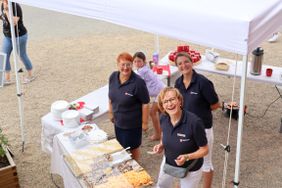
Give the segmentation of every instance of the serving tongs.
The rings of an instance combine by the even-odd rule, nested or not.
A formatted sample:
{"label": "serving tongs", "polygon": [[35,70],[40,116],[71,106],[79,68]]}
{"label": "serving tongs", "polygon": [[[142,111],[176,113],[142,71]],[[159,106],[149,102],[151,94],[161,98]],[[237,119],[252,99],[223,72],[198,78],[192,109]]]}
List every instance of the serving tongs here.
{"label": "serving tongs", "polygon": [[120,151],[110,154],[110,160],[111,166],[114,166],[123,162],[131,159],[131,155],[133,154],[127,152],[128,149],[129,151],[130,147],[128,147]]}

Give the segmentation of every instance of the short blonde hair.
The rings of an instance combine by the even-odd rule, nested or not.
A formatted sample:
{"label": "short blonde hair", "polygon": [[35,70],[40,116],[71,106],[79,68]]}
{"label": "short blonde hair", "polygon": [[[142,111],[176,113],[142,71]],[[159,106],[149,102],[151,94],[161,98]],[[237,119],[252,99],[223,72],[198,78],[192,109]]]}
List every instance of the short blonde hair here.
{"label": "short blonde hair", "polygon": [[160,111],[164,113],[165,113],[165,111],[163,107],[163,102],[164,96],[165,96],[167,92],[172,91],[174,91],[176,95],[177,98],[180,102],[181,108],[183,105],[183,97],[177,88],[171,87],[164,87],[166,88],[162,89],[158,96],[158,106]]}

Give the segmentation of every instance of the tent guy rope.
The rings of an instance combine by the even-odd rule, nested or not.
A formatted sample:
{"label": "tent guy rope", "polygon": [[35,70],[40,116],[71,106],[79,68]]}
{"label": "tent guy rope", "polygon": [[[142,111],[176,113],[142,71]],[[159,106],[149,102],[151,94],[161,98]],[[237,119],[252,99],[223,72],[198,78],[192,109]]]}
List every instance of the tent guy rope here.
{"label": "tent guy rope", "polygon": [[[228,163],[230,148],[230,137],[231,125],[233,109],[233,105],[231,105],[231,107],[229,117],[228,130],[226,142],[226,145],[221,144],[224,148],[225,154],[224,167],[223,171],[222,184],[222,188],[225,188],[226,182],[227,171],[228,167]],[[235,87],[236,81],[237,67],[238,57],[238,53],[236,56],[235,70],[233,78],[232,95],[231,100],[233,103],[234,99]]]}

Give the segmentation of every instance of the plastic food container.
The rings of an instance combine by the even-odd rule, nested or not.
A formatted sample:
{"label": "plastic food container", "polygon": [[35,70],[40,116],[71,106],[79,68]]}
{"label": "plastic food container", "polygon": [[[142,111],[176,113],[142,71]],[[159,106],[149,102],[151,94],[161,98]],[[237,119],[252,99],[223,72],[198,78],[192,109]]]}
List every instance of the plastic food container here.
{"label": "plastic food container", "polygon": [[81,147],[86,145],[90,142],[88,142],[89,138],[89,136],[85,133],[82,131],[76,131],[70,135],[69,138],[72,143],[77,147]]}

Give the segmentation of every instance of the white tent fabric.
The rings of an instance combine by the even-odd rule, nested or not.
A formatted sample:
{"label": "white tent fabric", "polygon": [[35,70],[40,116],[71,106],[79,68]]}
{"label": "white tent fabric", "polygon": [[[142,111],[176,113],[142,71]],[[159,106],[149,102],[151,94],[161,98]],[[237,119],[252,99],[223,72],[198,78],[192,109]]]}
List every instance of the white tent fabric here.
{"label": "white tent fabric", "polygon": [[46,9],[67,13],[80,16],[102,20],[136,29],[187,41],[205,46],[245,55],[258,46],[274,32],[278,30],[279,25],[282,25],[282,5],[281,0],[238,0],[234,1],[220,0],[199,0],[195,1],[191,0],[144,0],[140,1],[124,0],[50,0],[46,1],[30,0],[12,0],[19,3]]}
{"label": "white tent fabric", "polygon": [[275,32],[282,24],[282,0],[238,0],[234,1],[222,0],[172,0],[144,0],[140,1],[124,0],[52,0],[45,1],[32,0],[12,0],[12,1],[27,5],[61,12],[101,20],[148,32],[166,36],[182,40],[243,55],[242,70],[240,96],[237,145],[235,169],[234,188],[239,185],[240,159],[244,114],[243,110],[245,94],[247,67],[247,55],[254,49]]}

